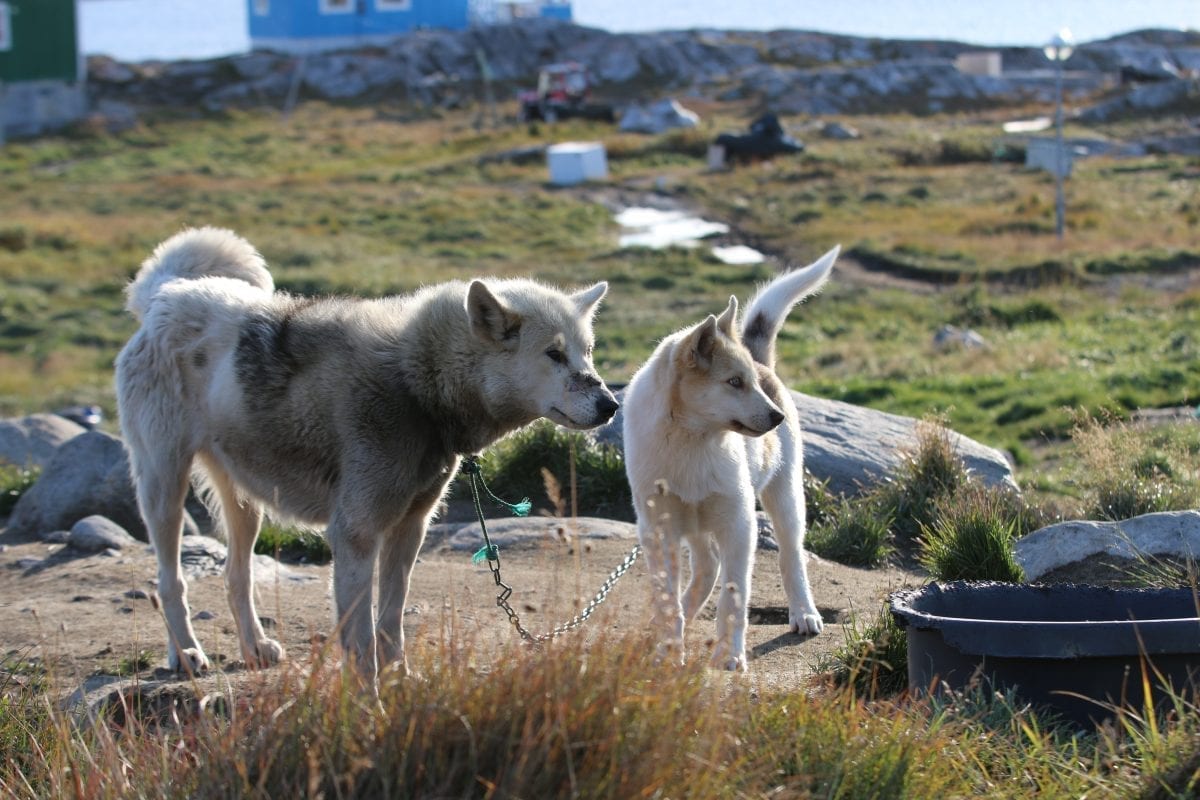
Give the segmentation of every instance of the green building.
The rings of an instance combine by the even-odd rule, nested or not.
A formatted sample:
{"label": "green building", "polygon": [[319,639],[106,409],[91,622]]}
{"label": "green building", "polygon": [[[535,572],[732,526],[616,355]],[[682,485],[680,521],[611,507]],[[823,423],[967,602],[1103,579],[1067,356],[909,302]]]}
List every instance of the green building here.
{"label": "green building", "polygon": [[79,52],[77,0],[0,0],[0,134],[11,136],[29,136],[64,126],[82,117],[87,109],[84,85],[85,66]]}

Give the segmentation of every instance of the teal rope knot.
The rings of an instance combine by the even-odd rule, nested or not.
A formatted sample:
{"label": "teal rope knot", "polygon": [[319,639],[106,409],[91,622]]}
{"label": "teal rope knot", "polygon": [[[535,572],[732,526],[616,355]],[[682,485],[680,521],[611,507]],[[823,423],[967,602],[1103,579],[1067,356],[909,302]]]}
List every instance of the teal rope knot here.
{"label": "teal rope knot", "polygon": [[[510,503],[494,495],[483,480],[481,466],[477,455],[463,456],[460,472],[471,479],[473,488],[476,481],[493,501],[507,508],[514,515],[518,517],[525,517],[529,515],[532,505],[528,497],[524,497],[519,503]],[[477,511],[482,519],[482,511],[477,504]]]}

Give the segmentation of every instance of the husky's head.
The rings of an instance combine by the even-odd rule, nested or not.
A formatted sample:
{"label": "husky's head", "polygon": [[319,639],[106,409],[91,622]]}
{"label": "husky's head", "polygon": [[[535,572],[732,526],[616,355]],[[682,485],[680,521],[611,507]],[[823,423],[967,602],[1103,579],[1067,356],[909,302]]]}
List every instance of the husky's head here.
{"label": "husky's head", "polygon": [[711,315],[684,336],[674,352],[678,379],[672,384],[671,411],[687,424],[709,430],[728,430],[747,436],[762,436],[777,427],[786,418],[780,408],[765,394],[759,375],[759,366],[740,342],[735,323],[738,306],[736,298],[731,296],[726,310],[718,317]]}
{"label": "husky's head", "polygon": [[497,282],[492,288],[477,279],[469,285],[466,301],[472,332],[495,353],[494,368],[484,378],[485,390],[496,405],[504,405],[529,420],[545,417],[568,428],[587,429],[609,422],[619,405],[596,372],[592,361],[593,338],[592,318],[608,287],[604,282],[570,295],[527,281]]}

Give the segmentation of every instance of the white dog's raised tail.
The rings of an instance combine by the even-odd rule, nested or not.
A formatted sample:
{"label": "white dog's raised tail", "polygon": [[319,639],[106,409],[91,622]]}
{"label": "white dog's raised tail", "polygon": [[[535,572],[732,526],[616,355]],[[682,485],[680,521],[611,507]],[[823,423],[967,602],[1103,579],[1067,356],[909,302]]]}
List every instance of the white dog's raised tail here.
{"label": "white dog's raised tail", "polygon": [[793,306],[805,298],[819,291],[827,280],[840,251],[840,245],[833,248],[811,265],[783,274],[761,287],[749,303],[744,318],[742,330],[742,340],[756,362],[773,369],[775,361],[774,345],[778,333]]}

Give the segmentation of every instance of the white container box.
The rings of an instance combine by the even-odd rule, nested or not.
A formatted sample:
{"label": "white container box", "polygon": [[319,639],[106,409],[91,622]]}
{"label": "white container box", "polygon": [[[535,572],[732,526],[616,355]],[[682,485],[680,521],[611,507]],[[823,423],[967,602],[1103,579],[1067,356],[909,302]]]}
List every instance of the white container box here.
{"label": "white container box", "polygon": [[568,142],[550,146],[546,151],[551,183],[558,185],[572,185],[591,180],[600,180],[607,177],[607,165],[606,154],[603,144],[599,142]]}

